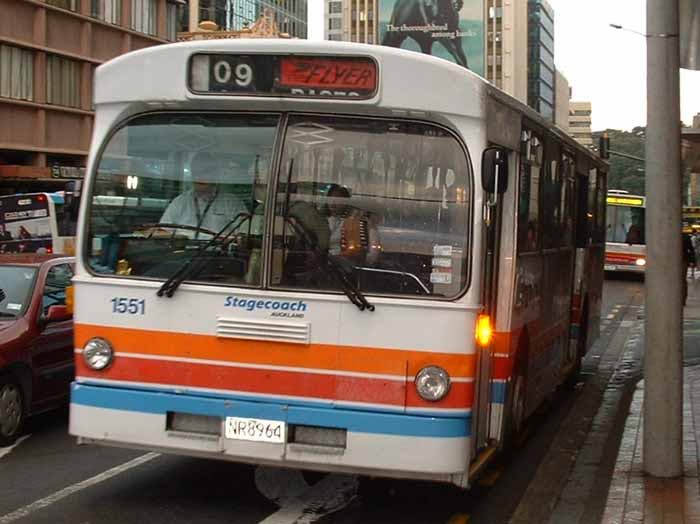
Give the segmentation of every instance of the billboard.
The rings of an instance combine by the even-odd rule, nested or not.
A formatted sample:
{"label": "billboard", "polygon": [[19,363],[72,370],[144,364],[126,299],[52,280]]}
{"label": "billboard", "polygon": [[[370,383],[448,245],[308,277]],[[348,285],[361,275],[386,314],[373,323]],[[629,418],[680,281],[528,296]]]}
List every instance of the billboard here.
{"label": "billboard", "polygon": [[378,22],[379,44],[421,52],[446,59],[463,66],[480,75],[485,76],[484,60],[485,56],[485,11],[484,0],[378,0]]}

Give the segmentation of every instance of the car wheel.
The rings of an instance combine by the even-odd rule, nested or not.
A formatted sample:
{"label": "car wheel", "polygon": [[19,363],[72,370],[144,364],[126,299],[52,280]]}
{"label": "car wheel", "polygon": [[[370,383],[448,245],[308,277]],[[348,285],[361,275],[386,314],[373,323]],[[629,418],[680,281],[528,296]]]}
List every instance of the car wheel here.
{"label": "car wheel", "polygon": [[0,446],[7,446],[11,445],[16,441],[20,434],[26,417],[26,410],[23,391],[20,383],[11,377],[4,376],[0,378]]}

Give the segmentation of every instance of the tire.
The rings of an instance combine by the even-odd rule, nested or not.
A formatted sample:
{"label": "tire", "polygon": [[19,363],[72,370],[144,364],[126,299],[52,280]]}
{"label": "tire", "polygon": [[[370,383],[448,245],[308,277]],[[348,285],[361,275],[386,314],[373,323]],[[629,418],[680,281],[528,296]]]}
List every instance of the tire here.
{"label": "tire", "polygon": [[0,447],[11,446],[21,434],[27,415],[27,409],[25,401],[25,395],[20,382],[10,375],[0,376]]}

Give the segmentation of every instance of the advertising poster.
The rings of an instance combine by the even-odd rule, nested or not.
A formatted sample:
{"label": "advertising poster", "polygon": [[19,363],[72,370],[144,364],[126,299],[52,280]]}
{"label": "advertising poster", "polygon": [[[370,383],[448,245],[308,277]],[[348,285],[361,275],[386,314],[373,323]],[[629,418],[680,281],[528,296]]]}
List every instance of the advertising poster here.
{"label": "advertising poster", "polygon": [[484,0],[378,0],[379,17],[378,22],[379,42],[383,45],[421,52],[446,59],[463,66],[480,75],[485,76],[484,60],[485,56],[485,13]]}

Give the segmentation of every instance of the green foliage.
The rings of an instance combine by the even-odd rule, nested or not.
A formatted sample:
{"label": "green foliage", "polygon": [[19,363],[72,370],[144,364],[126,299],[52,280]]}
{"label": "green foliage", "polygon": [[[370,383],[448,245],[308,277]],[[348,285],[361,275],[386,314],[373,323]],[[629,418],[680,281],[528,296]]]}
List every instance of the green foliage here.
{"label": "green foliage", "polygon": [[[644,162],[619,156],[611,153],[609,158],[610,170],[608,177],[608,189],[622,189],[634,194],[645,195],[645,177]],[[645,157],[644,141],[645,127],[635,127],[631,132],[611,129],[606,130],[610,139],[610,150],[641,158]],[[596,146],[602,132],[593,132],[593,141]]]}

